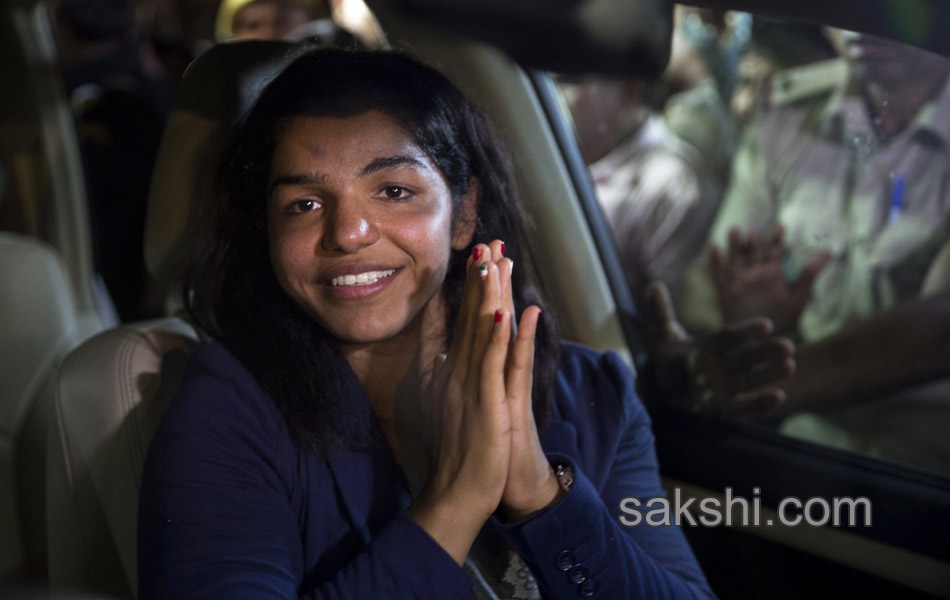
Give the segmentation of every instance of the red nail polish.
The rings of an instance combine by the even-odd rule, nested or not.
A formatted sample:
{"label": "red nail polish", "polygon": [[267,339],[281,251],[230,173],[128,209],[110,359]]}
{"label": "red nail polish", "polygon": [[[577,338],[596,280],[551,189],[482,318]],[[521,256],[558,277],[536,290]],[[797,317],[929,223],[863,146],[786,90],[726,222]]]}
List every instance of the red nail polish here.
{"label": "red nail polish", "polygon": [[503,311],[501,310],[496,310],[494,316],[494,322],[497,323],[501,322],[503,318]]}
{"label": "red nail polish", "polygon": [[503,256],[505,256],[505,243],[502,241],[500,245],[500,249],[502,257]]}
{"label": "red nail polish", "polygon": [[476,245],[473,249],[472,253],[473,259],[474,261],[478,261],[480,259],[481,253],[481,248],[477,246]]}

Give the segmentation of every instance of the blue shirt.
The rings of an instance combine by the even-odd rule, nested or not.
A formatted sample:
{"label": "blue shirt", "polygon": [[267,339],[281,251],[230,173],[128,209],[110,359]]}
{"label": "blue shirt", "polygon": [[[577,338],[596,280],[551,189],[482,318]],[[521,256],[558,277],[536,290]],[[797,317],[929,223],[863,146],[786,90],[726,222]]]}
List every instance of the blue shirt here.
{"label": "blue shirt", "polygon": [[[402,512],[411,501],[402,471],[372,416],[378,443],[365,450],[338,449],[321,458],[295,444],[281,415],[247,370],[220,345],[207,345],[193,353],[182,386],[153,439],[145,467],[139,509],[139,585],[141,599],[168,598],[454,599],[471,597],[472,582],[464,571],[424,530]],[[541,442],[552,463],[572,465],[576,482],[560,503],[513,524],[492,518],[485,526],[515,549],[531,570],[544,598],[675,598],[713,597],[681,530],[670,526],[622,526],[620,504],[624,498],[648,499],[663,496],[648,415],[635,395],[633,374],[614,353],[602,353],[565,343],[550,423]],[[354,375],[346,387],[355,405],[371,415],[369,400]]]}

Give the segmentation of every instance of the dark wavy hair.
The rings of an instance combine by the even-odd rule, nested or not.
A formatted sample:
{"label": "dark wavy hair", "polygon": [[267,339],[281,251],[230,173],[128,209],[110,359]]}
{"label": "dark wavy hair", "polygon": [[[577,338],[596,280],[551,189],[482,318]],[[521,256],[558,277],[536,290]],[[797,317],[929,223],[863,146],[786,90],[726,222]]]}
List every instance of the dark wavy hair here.
{"label": "dark wavy hair", "polygon": [[[277,282],[270,261],[267,234],[268,175],[275,148],[286,122],[297,116],[353,117],[375,109],[397,120],[440,169],[453,196],[454,218],[460,218],[460,204],[473,179],[478,181],[477,220],[473,242],[486,242],[496,238],[506,241],[506,254],[520,265],[512,273],[517,314],[531,303],[543,306],[508,155],[483,115],[439,72],[398,53],[320,49],[298,57],[265,88],[243,123],[237,128],[223,156],[210,226],[199,246],[185,282],[185,305],[195,325],[235,354],[272,398],[298,442],[320,455],[340,446],[352,448],[370,443],[368,422],[357,413],[344,392],[346,377],[352,376],[332,337],[286,295]],[[554,391],[560,344],[554,316],[546,306],[536,337],[533,406],[540,427],[545,425]],[[450,337],[458,317],[470,248],[452,252],[443,288],[449,308],[447,328]]]}

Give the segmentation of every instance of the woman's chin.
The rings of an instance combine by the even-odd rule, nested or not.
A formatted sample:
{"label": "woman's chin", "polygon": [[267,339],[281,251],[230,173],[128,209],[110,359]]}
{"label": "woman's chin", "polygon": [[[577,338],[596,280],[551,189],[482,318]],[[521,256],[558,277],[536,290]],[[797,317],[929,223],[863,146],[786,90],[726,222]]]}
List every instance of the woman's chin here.
{"label": "woman's chin", "polygon": [[337,323],[330,327],[325,327],[341,346],[363,346],[387,342],[397,337],[405,329],[392,324],[375,322],[357,322],[359,323],[343,324]]}

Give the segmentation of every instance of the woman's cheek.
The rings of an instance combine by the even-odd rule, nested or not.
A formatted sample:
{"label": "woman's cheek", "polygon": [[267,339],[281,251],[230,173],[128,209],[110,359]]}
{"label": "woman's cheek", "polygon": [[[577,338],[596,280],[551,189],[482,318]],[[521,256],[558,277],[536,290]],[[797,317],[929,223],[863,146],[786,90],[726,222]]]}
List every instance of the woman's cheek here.
{"label": "woman's cheek", "polygon": [[309,277],[305,276],[308,265],[307,257],[309,253],[307,242],[299,235],[290,235],[282,232],[272,239],[271,249],[272,265],[278,280],[287,292],[288,284],[292,286],[295,281],[303,278],[313,278],[312,273]]}

